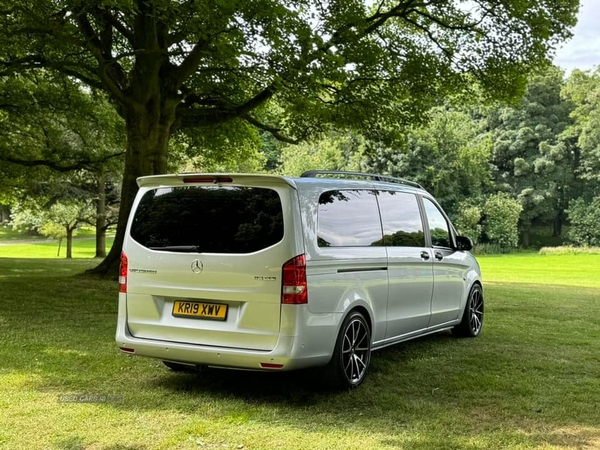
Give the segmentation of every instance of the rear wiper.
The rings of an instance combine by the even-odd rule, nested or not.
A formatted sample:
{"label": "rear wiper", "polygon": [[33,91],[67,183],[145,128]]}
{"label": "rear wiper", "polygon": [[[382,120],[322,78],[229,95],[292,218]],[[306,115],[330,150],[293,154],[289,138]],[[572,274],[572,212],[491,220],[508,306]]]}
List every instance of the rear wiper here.
{"label": "rear wiper", "polygon": [[173,246],[167,246],[153,247],[149,247],[150,249],[155,250],[160,250],[178,252],[195,252],[200,253],[200,247],[196,245],[177,245]]}

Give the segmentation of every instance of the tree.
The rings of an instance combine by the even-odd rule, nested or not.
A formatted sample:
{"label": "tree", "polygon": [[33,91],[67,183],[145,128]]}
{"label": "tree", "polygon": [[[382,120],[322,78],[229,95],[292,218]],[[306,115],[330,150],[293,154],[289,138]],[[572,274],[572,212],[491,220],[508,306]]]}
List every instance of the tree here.
{"label": "tree", "polygon": [[96,211],[96,257],[106,257],[105,244],[106,228],[112,224],[111,208],[119,200],[114,191],[119,181],[114,174],[122,172],[122,161],[118,161],[124,153],[123,122],[103,95],[84,90],[80,83],[59,74],[55,75],[44,72],[34,72],[0,79],[0,173],[5,173],[6,177],[0,187],[11,190],[12,201],[31,195],[38,195],[34,191],[44,182],[52,180],[55,185],[76,182],[84,194],[95,199]]}
{"label": "tree", "polygon": [[[146,0],[115,0],[110,2],[85,0],[33,0],[27,3],[1,0],[0,74],[41,68],[66,74],[95,89],[107,91],[127,125],[127,148],[120,215],[114,247],[98,271],[116,273],[127,217],[137,189],[136,177],[166,172],[170,137],[179,130],[200,127],[205,129],[237,122],[240,127],[265,129],[281,140],[294,141],[312,135],[328,124],[359,127],[370,137],[381,138],[389,131],[420,116],[435,100],[449,92],[465,92],[476,80],[482,84],[491,98],[512,98],[522,91],[528,70],[544,62],[549,52],[571,33],[579,0],[476,0],[467,8],[461,0],[419,2],[412,0],[382,0],[371,7],[358,0],[319,2],[307,0],[295,2],[271,0],[210,2]],[[275,101],[285,113],[278,118],[270,115],[268,106]]]}
{"label": "tree", "polygon": [[576,70],[572,73],[562,91],[563,97],[574,105],[571,114],[572,121],[563,134],[563,139],[575,141],[576,157],[579,161],[578,174],[582,181],[577,188],[577,194],[588,200],[600,194],[600,68],[592,72],[584,72]]}
{"label": "tree", "polygon": [[41,234],[51,239],[54,239],[58,241],[57,257],[59,257],[62,243],[62,240],[67,237],[66,229],[60,224],[50,221],[48,221],[42,225],[39,230],[40,234]]}
{"label": "tree", "polygon": [[469,204],[468,202],[464,202],[459,205],[454,223],[460,235],[466,236],[471,238],[475,244],[479,242],[482,232],[481,220],[482,218],[482,209],[478,206]]}
{"label": "tree", "polygon": [[86,202],[80,201],[57,202],[48,207],[40,202],[29,201],[27,205],[18,205],[14,214],[12,224],[13,228],[20,230],[34,230],[46,236],[60,240],[58,252],[60,252],[60,243],[64,237],[67,243],[66,258],[72,258],[72,242],[75,231],[82,223],[88,223],[94,214],[93,207],[90,201]]}
{"label": "tree", "polygon": [[571,224],[569,235],[570,239],[579,245],[590,246],[600,246],[600,228],[598,225],[600,222],[600,196],[594,198],[590,203],[581,198],[572,201],[569,206],[568,214]]}
{"label": "tree", "polygon": [[570,123],[569,116],[573,107],[571,102],[561,97],[561,92],[563,85],[563,72],[557,68],[551,67],[531,78],[526,93],[519,105],[512,107],[497,106],[491,109],[488,115],[488,121],[493,137],[493,149],[491,161],[493,166],[494,180],[499,189],[513,194],[521,203],[523,207],[520,219],[523,246],[529,246],[529,231],[533,222],[552,220],[554,224],[554,235],[560,235],[565,216],[565,211],[577,188],[577,174],[579,162],[578,150],[573,139],[569,139],[564,133]]}
{"label": "tree", "polygon": [[369,141],[365,152],[367,156],[365,164],[369,170],[378,173],[386,173],[418,182],[436,197],[444,209],[454,216],[459,211],[459,204],[467,199],[480,198],[491,186],[491,175],[488,165],[491,149],[491,139],[484,129],[485,122],[471,112],[454,106],[433,107],[429,112],[429,121],[424,125],[411,127],[407,131],[402,143],[397,147],[389,147],[376,142]]}
{"label": "tree", "polygon": [[55,203],[45,214],[45,219],[49,222],[64,228],[66,239],[66,259],[72,258],[72,243],[75,230],[84,222],[88,222],[93,214],[93,209],[89,203],[81,202],[71,202],[67,203]]}
{"label": "tree", "polygon": [[487,238],[490,242],[495,243],[504,248],[515,247],[518,245],[518,223],[521,212],[523,208],[519,202],[505,193],[498,193],[489,197],[484,206],[485,221],[484,226],[484,231]]}
{"label": "tree", "polygon": [[295,145],[285,145],[281,152],[281,165],[277,170],[285,175],[299,176],[305,171],[318,169],[327,170],[343,170],[356,171],[360,169],[365,146],[365,138],[358,133],[348,132],[343,133],[331,131],[322,135],[317,139]]}

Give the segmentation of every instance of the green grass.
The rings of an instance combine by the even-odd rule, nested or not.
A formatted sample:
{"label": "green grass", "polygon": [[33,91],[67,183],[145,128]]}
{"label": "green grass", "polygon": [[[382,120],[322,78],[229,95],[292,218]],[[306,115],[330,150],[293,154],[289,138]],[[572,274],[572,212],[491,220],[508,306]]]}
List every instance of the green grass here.
{"label": "green grass", "polygon": [[[32,234],[31,232],[15,231],[12,227],[5,225],[0,225],[0,243],[9,243],[12,241],[34,241],[41,240],[39,241],[47,240],[47,237],[37,234]],[[86,226],[79,228],[76,232],[76,237],[91,237],[95,236],[95,228],[93,227]]]}
{"label": "green grass", "polygon": [[[42,242],[30,244],[20,244],[0,245],[0,257],[11,258],[57,258],[58,242],[54,241]],[[73,258],[93,258],[95,254],[95,239],[87,237],[82,239],[73,239]],[[65,258],[66,254],[66,241],[63,240],[60,251],[60,258]],[[107,251],[112,244],[113,238],[106,238],[106,243]]]}
{"label": "green grass", "polygon": [[[268,374],[215,370],[199,375],[169,373],[158,361],[121,355],[113,342],[116,314],[117,283],[72,276],[97,263],[91,260],[0,259],[0,283],[3,305],[0,315],[0,447],[8,449],[92,449],[96,450],[313,448],[320,449],[591,449],[600,447],[600,392],[599,363],[600,321],[600,255],[548,256],[524,254],[480,258],[486,281],[486,319],[483,334],[477,339],[454,339],[446,332],[374,352],[370,374],[364,385],[352,392],[329,392],[315,387],[319,380],[313,373]],[[58,404],[57,395],[66,393],[123,394],[123,403],[93,404]]]}
{"label": "green grass", "polygon": [[10,227],[5,225],[0,225],[0,242],[4,241],[9,242],[15,240],[29,240],[46,239],[42,236],[30,234],[26,232],[21,232],[14,230]]}
{"label": "green grass", "polygon": [[578,287],[589,287],[600,288],[600,255],[589,254],[569,255],[539,255],[532,253],[517,253],[519,254],[495,255],[482,255],[478,257],[482,272],[484,281],[505,284],[509,283],[571,286]]}

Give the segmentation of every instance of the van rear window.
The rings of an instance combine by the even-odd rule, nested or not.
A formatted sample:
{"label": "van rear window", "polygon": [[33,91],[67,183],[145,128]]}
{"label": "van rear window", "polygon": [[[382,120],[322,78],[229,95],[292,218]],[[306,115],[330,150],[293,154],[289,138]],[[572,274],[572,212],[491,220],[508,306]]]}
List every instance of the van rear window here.
{"label": "van rear window", "polygon": [[276,191],[266,188],[244,187],[188,186],[184,187],[160,188],[146,192],[140,202],[134,216],[130,234],[134,240],[145,247],[155,250],[164,251],[218,253],[251,253],[271,246],[281,241],[283,237],[283,215],[280,197]]}

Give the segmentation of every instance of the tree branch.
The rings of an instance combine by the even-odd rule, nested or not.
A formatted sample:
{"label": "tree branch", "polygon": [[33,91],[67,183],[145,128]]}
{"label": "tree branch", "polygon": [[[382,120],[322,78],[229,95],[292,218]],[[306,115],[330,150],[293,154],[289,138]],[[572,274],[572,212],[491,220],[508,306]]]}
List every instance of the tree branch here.
{"label": "tree branch", "polygon": [[240,117],[252,125],[258,128],[268,132],[277,140],[291,144],[298,144],[301,140],[291,138],[280,133],[281,129],[264,124],[259,121],[248,114],[244,114],[244,115]]}
{"label": "tree branch", "polygon": [[[180,103],[177,109],[179,114],[182,116],[180,126],[184,128],[195,126],[207,126],[221,123],[244,116],[270,99],[276,92],[275,85],[271,84],[241,105],[234,107],[227,105],[221,99],[203,99],[192,94],[187,94],[185,103]],[[204,108],[193,109],[193,105],[202,105]]]}
{"label": "tree branch", "polygon": [[424,7],[428,5],[428,3],[416,3],[416,0],[408,0],[407,2],[398,4],[394,7],[384,13],[380,12],[379,8],[376,13],[365,19],[367,23],[373,22],[370,26],[365,29],[363,33],[367,35],[381,27],[388,19],[395,17],[405,17],[408,13],[409,9],[411,11],[419,7]]}
{"label": "tree branch", "polygon": [[98,8],[98,12],[103,19],[110,25],[116,29],[129,43],[133,48],[135,39],[132,31],[116,17],[111,14],[109,10],[105,9],[99,10]]}
{"label": "tree branch", "polygon": [[264,89],[246,102],[239,106],[234,109],[234,117],[240,117],[245,115],[263,104],[271,98],[276,92],[276,87],[273,82]]}
{"label": "tree branch", "polygon": [[[118,78],[122,77],[123,70],[116,70],[121,74],[117,74],[113,71],[109,72],[109,65],[107,61],[113,55],[105,55],[103,50],[101,41],[86,16],[85,12],[81,11],[77,16],[77,21],[79,28],[86,40],[86,46],[98,62],[98,75],[107,90],[118,101],[125,105],[130,105],[131,101],[123,92],[120,87]],[[120,67],[118,63],[111,64]]]}
{"label": "tree branch", "polygon": [[18,158],[0,154],[0,160],[11,163],[29,167],[44,166],[60,172],[67,172],[84,169],[88,169],[94,166],[105,162],[110,159],[124,155],[126,152],[120,152],[118,153],[109,155],[103,158],[93,161],[94,160],[81,161],[71,164],[60,164],[59,162],[55,161],[41,159],[33,160]]}
{"label": "tree branch", "polygon": [[[72,63],[64,61],[60,63],[50,61],[40,55],[32,55],[8,62],[4,61],[0,61],[0,66],[4,67],[4,70],[0,71],[0,76],[6,76],[22,70],[34,69],[43,67],[52,69],[64,74],[80,80],[94,88],[103,89],[104,87],[100,81],[93,79],[91,74],[96,74],[92,68],[81,63]],[[88,73],[87,75],[76,69],[83,69]]]}
{"label": "tree branch", "polygon": [[195,72],[201,61],[202,54],[208,47],[210,41],[208,40],[199,40],[194,46],[187,56],[179,66],[176,71],[176,85],[178,89],[185,80]]}
{"label": "tree branch", "polygon": [[442,45],[439,41],[428,28],[409,18],[405,16],[404,20],[411,24],[425,33],[429,38],[446,56],[450,61],[454,61],[454,56],[452,52]]}

